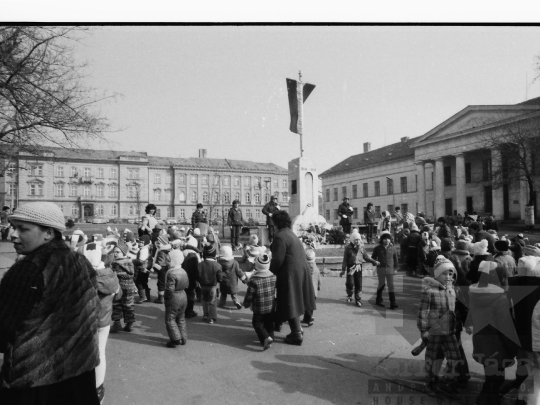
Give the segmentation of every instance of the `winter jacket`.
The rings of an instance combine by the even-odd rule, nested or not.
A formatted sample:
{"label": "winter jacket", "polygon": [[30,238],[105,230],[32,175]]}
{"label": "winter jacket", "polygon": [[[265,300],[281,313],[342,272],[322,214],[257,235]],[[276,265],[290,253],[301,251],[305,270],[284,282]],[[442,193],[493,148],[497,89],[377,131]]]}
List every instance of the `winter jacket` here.
{"label": "winter jacket", "polygon": [[131,259],[125,258],[114,261],[111,265],[111,268],[118,278],[120,285],[121,289],[128,289],[134,292],[136,289],[133,277],[134,277],[134,267]]}
{"label": "winter jacket", "polygon": [[219,259],[218,262],[221,266],[222,272],[222,278],[220,284],[220,292],[223,294],[237,294],[238,290],[238,279],[243,279],[245,275],[240,268],[239,263],[234,259],[227,260]]}
{"label": "winter jacket", "polygon": [[274,224],[273,223],[271,216],[268,214],[272,214],[278,211],[279,211],[278,205],[275,204],[270,201],[263,207],[262,212],[266,217],[266,224],[270,226]]}
{"label": "winter jacket", "polygon": [[198,279],[201,286],[216,286],[222,279],[222,273],[221,266],[215,260],[209,259],[205,259],[204,261],[198,264]]}
{"label": "winter jacket", "polygon": [[247,286],[247,291],[243,303],[246,308],[251,307],[252,311],[257,314],[267,314],[272,313],[275,293],[276,276],[268,270],[258,270],[251,278]]}
{"label": "winter jacket", "polygon": [[168,270],[170,266],[170,261],[169,250],[159,250],[156,255],[153,264],[153,269],[157,271],[166,273]]}
{"label": "winter jacket", "polygon": [[184,291],[189,285],[189,280],[186,271],[179,266],[178,267],[174,267],[168,270],[166,277],[166,287],[164,293],[165,304],[167,305],[167,300],[171,299],[175,293],[185,292]]}
{"label": "winter jacket", "polygon": [[369,224],[375,224],[376,222],[375,212],[373,211],[366,210],[365,212],[364,210],[364,222],[366,225]]}
{"label": "winter jacket", "polygon": [[508,291],[508,298],[512,305],[512,311],[515,327],[519,338],[521,349],[528,351],[540,352],[540,278],[527,276],[516,276],[508,279],[509,288]]}
{"label": "winter jacket", "polygon": [[494,236],[485,231],[481,230],[474,235],[474,243],[478,242],[485,239],[488,241],[488,252],[492,254],[495,254],[496,252],[494,244],[495,242]]}
{"label": "winter jacket", "polygon": [[398,265],[398,259],[396,249],[391,245],[384,247],[381,243],[374,248],[371,258],[376,261],[380,263],[377,267],[377,271],[384,269],[387,274],[395,274],[395,269]]}
{"label": "winter jacket", "polygon": [[511,365],[512,361],[516,354],[517,348],[519,341],[510,313],[510,306],[502,288],[491,284],[484,288],[479,288],[477,283],[470,286],[469,316],[466,323],[468,327],[471,323],[473,327],[473,357],[479,364],[488,365],[496,363],[499,368],[505,368]]}
{"label": "winter jacket", "polygon": [[343,203],[339,205],[338,210],[338,215],[340,218],[340,225],[352,224],[352,220],[353,210],[349,203]]}
{"label": "winter jacket", "polygon": [[[365,251],[363,247],[356,246],[352,243],[350,243],[345,247],[343,260],[342,265],[342,271],[346,271],[350,270],[357,265],[367,262],[372,263],[374,266],[377,261],[370,258]],[[361,270],[361,267],[357,270]]]}
{"label": "winter jacket", "polygon": [[198,273],[199,257],[195,251],[191,251],[185,258],[182,266],[186,272],[188,276],[189,282],[188,291],[196,288],[199,277]]}
{"label": "winter jacket", "polygon": [[425,277],[422,282],[422,292],[417,320],[417,326],[421,333],[428,332],[432,335],[449,335],[455,333],[457,324],[456,309],[456,291],[452,288],[448,288],[433,278],[429,277]]}
{"label": "winter jacket", "polygon": [[502,266],[506,269],[506,273],[508,278],[514,277],[517,273],[517,268],[516,263],[514,259],[511,255],[509,251],[505,251],[498,254],[494,259],[498,264]]}
{"label": "winter jacket", "polygon": [[408,238],[409,248],[412,248],[417,249],[422,239],[421,235],[418,231],[412,230],[411,230],[409,235]]}
{"label": "winter jacket", "polygon": [[98,294],[100,301],[100,306],[98,316],[98,327],[101,328],[109,326],[111,322],[112,309],[113,305],[113,299],[121,298],[122,292],[118,278],[111,268],[101,265],[96,269],[97,275]]}
{"label": "winter jacket", "polygon": [[1,388],[27,388],[44,386],[58,383],[94,369],[99,363],[98,340],[97,340],[99,301],[97,290],[96,272],[88,260],[82,255],[73,251],[61,240],[54,240],[39,247],[14,264],[5,274],[0,284],[0,351],[4,353],[0,383]]}
{"label": "winter jacket", "polygon": [[242,212],[240,208],[236,209],[233,208],[229,209],[227,226],[242,226],[243,224],[242,220],[243,220],[242,216]]}
{"label": "winter jacket", "polygon": [[206,223],[207,225],[208,221],[206,215],[203,211],[195,210],[192,215],[191,221],[192,225],[192,228],[196,228],[196,225],[199,223]]}
{"label": "winter jacket", "polygon": [[443,224],[439,229],[437,235],[439,239],[451,239],[453,238],[453,234],[451,231],[449,226],[445,224]]}

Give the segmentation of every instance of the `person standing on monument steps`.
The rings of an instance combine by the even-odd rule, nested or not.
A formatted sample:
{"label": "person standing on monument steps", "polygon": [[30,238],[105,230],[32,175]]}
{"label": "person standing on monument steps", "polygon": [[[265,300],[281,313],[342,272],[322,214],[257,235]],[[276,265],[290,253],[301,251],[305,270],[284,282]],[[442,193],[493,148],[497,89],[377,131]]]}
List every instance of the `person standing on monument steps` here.
{"label": "person standing on monument steps", "polygon": [[151,236],[154,228],[157,224],[157,220],[154,216],[156,212],[156,206],[153,204],[148,204],[145,209],[145,215],[142,216],[142,221],[138,229],[138,234],[140,238],[144,235],[147,235]]}
{"label": "person standing on monument steps", "polygon": [[367,243],[373,243],[373,232],[376,221],[376,219],[375,212],[373,208],[372,202],[368,203],[366,211],[364,213],[364,222],[367,228]]}
{"label": "person standing on monument steps", "polygon": [[241,228],[243,224],[242,210],[239,207],[239,201],[235,199],[232,203],[232,207],[228,213],[228,225],[230,226],[231,234],[231,246],[234,252],[235,251],[242,247],[239,243],[239,239]]}
{"label": "person standing on monument steps", "polygon": [[277,201],[277,197],[272,195],[271,201],[266,204],[262,210],[262,212],[267,218],[267,222],[266,220],[268,231],[268,235],[270,244],[273,240],[275,232],[275,225],[272,217],[274,213],[280,210],[280,207]]}
{"label": "person standing on monument steps", "polygon": [[349,198],[344,196],[342,204],[339,205],[338,210],[338,215],[340,218],[340,225],[342,226],[344,234],[350,234],[352,221],[353,210],[349,203]]}

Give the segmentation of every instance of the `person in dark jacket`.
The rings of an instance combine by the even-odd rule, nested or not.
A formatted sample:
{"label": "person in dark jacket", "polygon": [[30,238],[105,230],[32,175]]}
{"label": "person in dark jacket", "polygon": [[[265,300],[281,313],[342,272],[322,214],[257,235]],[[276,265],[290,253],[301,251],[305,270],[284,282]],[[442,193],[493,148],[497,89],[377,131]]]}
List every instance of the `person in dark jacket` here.
{"label": "person in dark jacket", "polygon": [[239,264],[233,257],[231,248],[225,245],[220,251],[220,256],[217,262],[221,265],[222,271],[222,278],[220,284],[220,300],[218,306],[224,308],[226,303],[227,295],[230,295],[233,302],[237,309],[241,309],[242,307],[237,297],[238,289],[238,279],[245,283],[246,279],[246,276],[240,268]]}
{"label": "person in dark jacket", "polygon": [[185,318],[185,312],[187,304],[187,299],[185,291],[189,284],[189,280],[186,272],[181,266],[184,260],[184,256],[182,252],[178,250],[174,250],[170,254],[171,261],[169,270],[166,275],[166,287],[164,296],[165,302],[165,322],[170,341],[165,345],[171,349],[179,345],[185,345],[187,341],[187,330]]}
{"label": "person in dark jacket", "polygon": [[473,284],[478,283],[480,276],[479,270],[480,266],[480,263],[488,259],[488,243],[486,239],[481,241],[473,244],[472,247],[472,253],[474,256],[472,262],[471,262],[469,271],[466,276],[469,281]]}
{"label": "person in dark jacket", "polygon": [[479,242],[485,239],[488,243],[488,247],[487,251],[494,255],[496,252],[494,244],[496,239],[489,233],[483,230],[481,223],[475,222],[470,223],[468,228],[469,232],[473,237],[473,242]]}
{"label": "person in dark jacket", "polygon": [[277,197],[273,195],[270,201],[263,207],[262,212],[266,217],[266,222],[268,230],[268,235],[270,244],[273,240],[276,229],[275,228],[275,224],[273,220],[273,215],[281,209],[277,201]]}
{"label": "person in dark jacket", "polygon": [[414,222],[410,226],[410,233],[408,237],[407,265],[407,274],[412,275],[416,272],[418,265],[419,247],[421,243],[422,239],[418,226]]}
{"label": "person in dark jacket", "polygon": [[186,318],[191,318],[199,315],[194,311],[194,307],[196,296],[196,291],[198,283],[198,267],[200,255],[201,252],[194,246],[187,244],[184,248],[183,252],[185,259],[182,265],[188,276],[189,284],[186,289],[187,299],[187,307],[185,313]]}
{"label": "person in dark jacket", "polygon": [[0,404],[51,405],[99,405],[95,369],[99,363],[98,330],[99,299],[96,272],[89,261],[82,255],[71,250],[64,241],[61,232],[66,230],[64,217],[60,208],[52,202],[35,201],[18,207],[9,219],[14,228],[12,239],[16,253],[22,256],[5,274],[0,283],[0,352],[4,353],[0,383]]}
{"label": "person in dark jacket", "polygon": [[217,298],[217,287],[222,278],[222,272],[221,267],[216,260],[216,251],[214,247],[210,245],[204,247],[203,254],[204,261],[198,264],[198,279],[201,286],[203,314],[203,320],[206,320],[210,324],[214,324],[217,320],[216,300]]}
{"label": "person in dark jacket", "polygon": [[373,243],[373,236],[374,228],[376,221],[375,213],[373,208],[373,204],[372,203],[368,203],[366,211],[364,213],[364,222],[367,228],[367,243]]}
{"label": "person in dark jacket", "polygon": [[372,259],[378,262],[377,268],[378,284],[376,301],[376,305],[384,307],[382,293],[387,283],[388,285],[389,296],[390,302],[390,308],[393,309],[398,308],[394,290],[394,276],[398,262],[397,252],[391,242],[391,236],[389,232],[385,232],[381,234],[379,244],[375,248],[372,254]]}
{"label": "person in dark jacket", "polygon": [[231,235],[231,246],[233,250],[237,250],[242,247],[239,243],[239,239],[241,228],[243,224],[242,212],[239,206],[239,200],[233,200],[232,207],[229,211],[228,216],[228,226],[230,227]]}
{"label": "person in dark jacket", "polygon": [[444,217],[440,217],[437,222],[439,227],[437,234],[438,238],[442,240],[445,239],[452,240],[453,238],[453,233],[451,230],[449,225]]}
{"label": "person in dark jacket", "polygon": [[342,226],[344,234],[350,234],[352,221],[353,210],[349,203],[349,198],[344,196],[342,204],[339,205],[338,210],[338,215],[340,218],[340,225]]}
{"label": "person in dark jacket", "polygon": [[291,332],[285,339],[285,343],[300,345],[304,342],[300,323],[300,316],[304,314],[306,310],[316,310],[315,297],[310,268],[306,258],[302,244],[290,228],[291,220],[287,211],[278,211],[273,216],[273,220],[278,229],[271,247],[272,256],[270,270],[277,277],[276,284],[277,301],[276,318],[278,322],[288,321]]}
{"label": "person in dark jacket", "polygon": [[[196,206],[196,210],[193,212],[191,220],[192,226],[192,228],[195,228],[200,227],[200,224],[208,224],[208,220],[206,214],[203,210],[203,204],[199,203]],[[207,229],[205,226],[203,231],[202,229],[201,231],[204,235],[205,234]]]}

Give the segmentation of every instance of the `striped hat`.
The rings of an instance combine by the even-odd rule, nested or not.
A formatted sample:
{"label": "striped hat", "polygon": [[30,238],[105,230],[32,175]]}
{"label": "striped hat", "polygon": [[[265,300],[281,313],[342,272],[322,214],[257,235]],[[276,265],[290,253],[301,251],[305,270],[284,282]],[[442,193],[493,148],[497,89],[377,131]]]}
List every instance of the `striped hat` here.
{"label": "striped hat", "polygon": [[52,228],[61,231],[66,231],[64,215],[59,206],[51,202],[29,202],[15,209],[14,213],[8,216],[8,220],[17,220],[32,223],[43,226]]}
{"label": "striped hat", "polygon": [[124,256],[127,254],[128,250],[129,250],[127,245],[123,239],[120,239],[117,244],[116,247],[120,249]]}
{"label": "striped hat", "polygon": [[270,258],[268,254],[265,253],[260,255],[255,259],[255,269],[258,270],[269,270],[270,264]]}
{"label": "striped hat", "polygon": [[203,251],[203,257],[206,258],[215,258],[216,256],[216,250],[214,246],[212,245],[205,245]]}
{"label": "striped hat", "polygon": [[167,235],[165,234],[163,235],[159,235],[157,239],[158,243],[165,245],[169,243],[169,239]]}
{"label": "striped hat", "polygon": [[434,267],[434,277],[436,278],[440,276],[443,272],[447,270],[451,270],[455,273],[455,268],[451,261],[447,259],[443,256],[439,254],[436,259]]}

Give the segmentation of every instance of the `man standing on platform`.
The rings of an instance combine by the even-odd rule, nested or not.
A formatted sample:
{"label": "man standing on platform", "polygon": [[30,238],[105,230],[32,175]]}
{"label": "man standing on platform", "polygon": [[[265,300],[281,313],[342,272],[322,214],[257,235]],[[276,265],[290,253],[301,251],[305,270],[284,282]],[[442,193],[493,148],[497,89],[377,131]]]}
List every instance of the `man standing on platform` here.
{"label": "man standing on platform", "polygon": [[230,226],[231,234],[231,246],[234,251],[238,250],[241,246],[239,243],[239,237],[241,229],[243,223],[242,212],[239,207],[239,200],[234,200],[232,204],[233,205],[228,214],[228,225]]}
{"label": "man standing on platform", "polygon": [[262,210],[262,212],[267,218],[266,225],[267,223],[269,243],[271,243],[273,239],[275,231],[274,227],[274,223],[272,219],[272,215],[276,212],[280,210],[280,206],[278,205],[276,196],[272,196],[271,201],[266,204]]}
{"label": "man standing on platform", "polygon": [[374,226],[376,222],[375,211],[374,213],[373,204],[368,202],[367,209],[364,213],[364,222],[367,228],[367,243],[373,243],[373,234]]}
{"label": "man standing on platform", "polygon": [[344,234],[350,234],[351,230],[352,218],[353,209],[350,206],[348,197],[344,197],[342,204],[339,205],[338,210],[338,215],[340,218],[340,225],[342,226]]}
{"label": "man standing on platform", "polygon": [[193,212],[191,220],[193,229],[198,228],[202,228],[203,227],[199,224],[206,224],[203,229],[201,229],[201,235],[206,236],[206,232],[208,227],[208,221],[206,215],[206,214],[203,210],[203,204],[199,203],[198,203],[196,207],[196,210]]}

